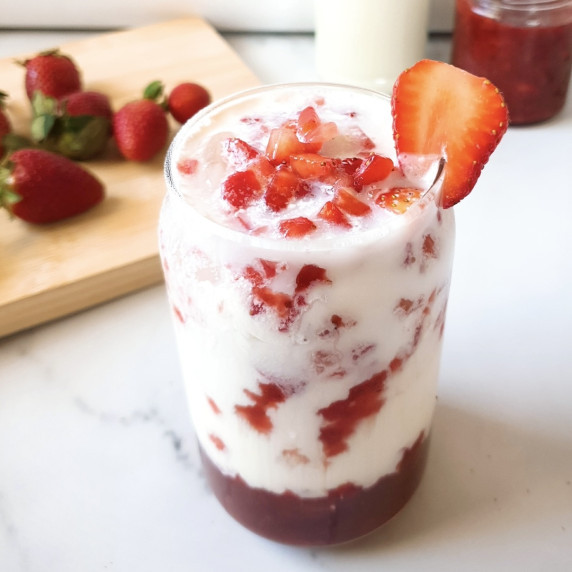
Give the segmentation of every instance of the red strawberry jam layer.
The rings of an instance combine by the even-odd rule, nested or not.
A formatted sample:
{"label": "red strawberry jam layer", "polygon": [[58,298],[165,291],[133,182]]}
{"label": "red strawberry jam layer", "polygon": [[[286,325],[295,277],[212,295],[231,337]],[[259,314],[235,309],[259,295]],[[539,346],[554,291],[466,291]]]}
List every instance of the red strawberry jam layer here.
{"label": "red strawberry jam layer", "polygon": [[369,487],[364,488],[351,483],[346,483],[328,491],[323,497],[305,498],[288,491],[281,494],[272,493],[264,489],[251,487],[238,476],[230,477],[222,473],[201,448],[201,457],[207,479],[215,495],[228,513],[247,528],[264,537],[286,544],[312,546],[338,544],[354,540],[371,532],[389,521],[409,500],[419,485],[426,463],[429,441],[421,434],[413,445],[404,451],[395,471],[382,477]]}
{"label": "red strawberry jam layer", "polygon": [[433,191],[402,172],[394,159],[389,101],[378,94],[336,86],[295,86],[257,90],[228,103],[199,125],[185,124],[170,163],[178,191],[168,194],[161,216],[160,247],[191,414],[211,487],[229,512],[251,529],[282,542],[307,545],[345,542],[371,531],[394,515],[413,493],[422,473],[436,397],[437,379],[453,251],[454,213],[440,209]]}

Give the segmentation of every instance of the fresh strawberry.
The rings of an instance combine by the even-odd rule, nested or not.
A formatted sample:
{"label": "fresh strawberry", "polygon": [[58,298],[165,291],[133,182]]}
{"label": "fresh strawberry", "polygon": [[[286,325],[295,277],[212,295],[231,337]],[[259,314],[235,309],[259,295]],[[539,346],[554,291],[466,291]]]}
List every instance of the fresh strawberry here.
{"label": "fresh strawberry", "polygon": [[203,86],[199,84],[191,82],[186,82],[178,85],[171,91],[168,97],[167,104],[168,109],[171,114],[179,123],[183,124],[200,110],[208,105],[211,101],[211,96],[208,90]]}
{"label": "fresh strawberry", "polygon": [[5,151],[4,138],[6,135],[12,132],[12,128],[10,120],[7,115],[4,108],[5,104],[4,102],[7,96],[5,92],[0,91],[0,158],[4,155]]}
{"label": "fresh strawberry", "polygon": [[102,201],[104,194],[104,187],[96,177],[79,165],[68,158],[41,149],[21,149],[10,154],[0,170],[0,204],[15,216],[30,223],[41,224],[50,223],[76,215],[86,211]]}
{"label": "fresh strawberry", "polygon": [[82,84],[80,71],[73,60],[68,56],[61,53],[57,49],[43,52],[21,63],[25,68],[25,87],[28,98],[32,101],[36,90],[47,96],[58,99],[73,92],[81,90]]}
{"label": "fresh strawberry", "polygon": [[257,199],[262,194],[262,188],[258,179],[251,169],[246,171],[238,171],[233,173],[223,182],[222,189],[222,198],[236,209],[245,208]]}
{"label": "fresh strawberry", "polygon": [[421,190],[414,188],[394,188],[389,191],[379,192],[374,198],[374,202],[381,207],[392,211],[398,214],[402,214],[416,201],[421,197]]}
{"label": "fresh strawberry", "polygon": [[506,131],[508,124],[508,111],[502,96],[499,91],[489,80],[475,76],[450,64],[429,60],[421,60],[400,75],[394,85],[392,96],[392,108],[394,137],[400,163],[407,154],[433,155],[445,158],[447,162],[441,189],[442,207],[448,208],[456,204],[472,190],[484,166]]}
{"label": "fresh strawberry", "polygon": [[59,101],[37,92],[34,96],[32,104],[34,114],[31,126],[32,139],[43,148],[59,153],[76,160],[87,160],[99,155],[104,151],[111,136],[111,122],[113,113],[109,99],[105,94],[93,91],[79,91],[64,97]]}
{"label": "fresh strawberry", "polygon": [[281,234],[288,238],[301,238],[315,231],[317,227],[311,220],[305,217],[294,217],[296,218],[286,219],[279,222],[279,230]]}
{"label": "fresh strawberry", "polygon": [[83,116],[102,117],[111,121],[113,113],[109,97],[103,93],[95,91],[79,91],[71,94],[63,98],[61,102],[61,106],[67,115],[74,117]]}
{"label": "fresh strawberry", "polygon": [[392,171],[394,166],[391,159],[374,153],[371,153],[364,162],[361,163],[354,173],[354,182],[356,190],[360,190],[365,186],[378,182],[386,178]]}
{"label": "fresh strawberry", "polygon": [[154,157],[165,147],[168,136],[168,123],[163,103],[159,102],[163,94],[163,86],[159,81],[150,83],[144,91],[143,98],[127,103],[114,114],[112,123],[114,137],[120,152],[126,159],[141,162],[149,161]]}

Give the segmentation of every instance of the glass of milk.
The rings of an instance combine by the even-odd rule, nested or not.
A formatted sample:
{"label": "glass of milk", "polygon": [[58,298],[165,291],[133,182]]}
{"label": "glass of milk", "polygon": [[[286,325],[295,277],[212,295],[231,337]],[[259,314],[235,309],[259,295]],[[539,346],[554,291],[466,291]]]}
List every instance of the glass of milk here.
{"label": "glass of milk", "polygon": [[428,30],[429,0],[315,0],[315,33],[316,67],[321,80],[355,85],[390,94],[394,82],[400,72],[424,57]]}

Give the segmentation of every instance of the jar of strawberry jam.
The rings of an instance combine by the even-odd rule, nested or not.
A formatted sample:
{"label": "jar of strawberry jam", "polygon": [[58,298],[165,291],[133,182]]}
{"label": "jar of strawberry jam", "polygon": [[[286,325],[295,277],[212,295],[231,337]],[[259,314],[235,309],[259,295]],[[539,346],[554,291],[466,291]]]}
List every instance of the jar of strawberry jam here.
{"label": "jar of strawberry jam", "polygon": [[453,39],[452,63],[474,74],[486,77],[502,91],[508,106],[511,124],[530,124],[546,120],[557,114],[564,106],[570,81],[572,61],[572,0],[456,0],[455,29]]}

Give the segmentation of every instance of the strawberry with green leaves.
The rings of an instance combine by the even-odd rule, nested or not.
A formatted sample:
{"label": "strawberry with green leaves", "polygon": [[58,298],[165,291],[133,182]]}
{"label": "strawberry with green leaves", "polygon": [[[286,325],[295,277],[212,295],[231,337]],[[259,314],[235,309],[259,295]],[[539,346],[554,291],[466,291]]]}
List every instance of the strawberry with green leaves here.
{"label": "strawberry with green leaves", "polygon": [[111,124],[113,113],[109,98],[105,94],[94,91],[79,91],[68,95],[59,100],[36,93],[32,102],[33,116],[31,131],[33,141],[42,148],[56,152],[75,160],[86,160],[91,159],[103,153],[112,134]]}
{"label": "strawberry with green leaves", "polygon": [[28,98],[32,101],[36,92],[39,92],[46,96],[59,99],[82,88],[82,82],[80,70],[74,61],[67,55],[61,53],[58,48],[40,53],[31,58],[19,63],[25,67],[25,87]]}
{"label": "strawberry with green leaves", "polygon": [[4,137],[12,132],[12,127],[11,122],[8,116],[5,111],[5,99],[7,98],[7,94],[0,90],[0,158],[4,155],[5,151]]}
{"label": "strawberry with green leaves", "polygon": [[393,129],[398,159],[402,162],[410,154],[433,155],[447,159],[441,191],[442,207],[449,208],[456,204],[471,192],[484,166],[502,138],[508,127],[508,111],[501,93],[489,80],[479,77],[446,63],[429,60],[422,60],[401,74],[394,85],[392,96]]}
{"label": "strawberry with green leaves", "polygon": [[40,149],[21,149],[10,154],[0,165],[0,206],[6,208],[12,215],[32,224],[47,224],[77,215],[90,209],[102,201],[104,197],[104,186],[95,176],[78,164],[63,156]]}
{"label": "strawberry with green leaves", "polygon": [[165,147],[168,137],[169,128],[165,109],[166,105],[163,99],[163,84],[155,80],[144,89],[143,98],[127,103],[114,114],[112,123],[115,140],[118,148],[123,157],[131,161],[144,162],[151,160]]}

